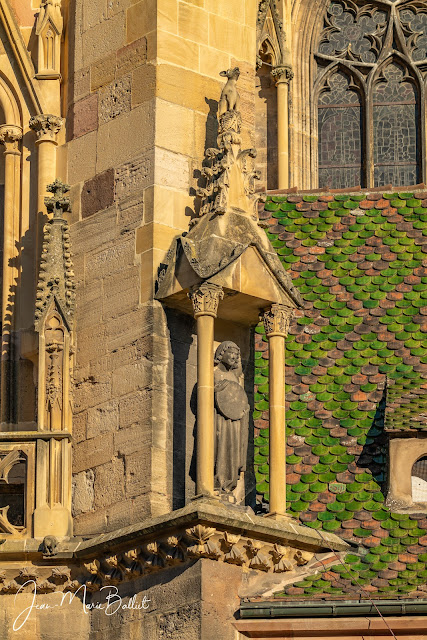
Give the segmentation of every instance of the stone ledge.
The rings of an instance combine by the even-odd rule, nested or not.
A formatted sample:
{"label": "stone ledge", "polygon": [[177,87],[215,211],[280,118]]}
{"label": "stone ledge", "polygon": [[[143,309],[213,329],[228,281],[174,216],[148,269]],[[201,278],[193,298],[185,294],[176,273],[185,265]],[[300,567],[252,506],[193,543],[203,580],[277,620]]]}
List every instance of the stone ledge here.
{"label": "stone ledge", "polygon": [[100,535],[79,543],[75,550],[75,557],[80,558],[93,556],[98,552],[117,548],[129,542],[136,543],[149,536],[174,530],[178,528],[194,526],[199,523],[208,524],[245,536],[257,537],[268,542],[279,542],[283,544],[292,544],[298,548],[316,551],[324,548],[340,551],[350,550],[350,546],[335,534],[317,531],[293,521],[267,519],[253,514],[243,513],[214,500],[205,500],[201,499],[193,502],[183,508],[161,516],[105,534]]}
{"label": "stone ledge", "polygon": [[316,531],[292,521],[265,519],[248,511],[241,511],[213,500],[199,499],[179,510],[111,533],[95,536],[89,540],[73,539],[59,541],[58,552],[52,556],[42,556],[40,540],[9,540],[0,545],[0,594],[16,593],[22,584],[28,581],[27,590],[77,592],[80,588],[93,592],[106,585],[115,585],[175,566],[188,564],[201,558],[239,566],[245,571],[251,570],[274,574],[286,573],[290,576],[311,562],[315,553],[324,550],[336,552],[349,550],[349,545],[333,534]]}

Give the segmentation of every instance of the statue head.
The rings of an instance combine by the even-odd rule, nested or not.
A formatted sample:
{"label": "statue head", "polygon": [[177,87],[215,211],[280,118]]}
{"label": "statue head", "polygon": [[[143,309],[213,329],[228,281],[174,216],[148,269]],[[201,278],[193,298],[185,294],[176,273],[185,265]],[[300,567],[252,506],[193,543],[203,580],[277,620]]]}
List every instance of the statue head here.
{"label": "statue head", "polygon": [[221,363],[225,365],[228,369],[235,369],[239,367],[240,357],[240,348],[233,342],[229,341],[225,341],[220,344],[216,350],[214,358],[214,363],[217,365]]}
{"label": "statue head", "polygon": [[240,71],[239,67],[234,67],[236,68],[232,68],[220,72],[220,76],[229,78],[230,79],[232,78],[236,80],[236,82],[240,75]]}

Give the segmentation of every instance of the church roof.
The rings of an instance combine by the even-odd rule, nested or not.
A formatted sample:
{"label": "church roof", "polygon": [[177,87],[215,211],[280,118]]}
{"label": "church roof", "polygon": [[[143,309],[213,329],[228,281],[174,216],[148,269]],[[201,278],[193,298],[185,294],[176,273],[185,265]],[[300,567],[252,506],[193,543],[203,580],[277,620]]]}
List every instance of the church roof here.
{"label": "church roof", "polygon": [[[427,559],[427,514],[394,513],[386,506],[388,429],[422,425],[427,374],[427,192],[416,191],[386,193],[360,191],[356,193],[278,194],[269,196],[261,216],[268,225],[266,233],[303,297],[305,308],[293,323],[287,341],[287,476],[289,512],[315,530],[333,532],[355,545],[345,562],[285,587],[278,595],[290,599],[336,599],[426,597]],[[261,324],[257,330],[256,355],[255,436],[258,495],[268,497],[268,369],[267,342]],[[389,390],[387,403],[385,392],[387,381]]]}
{"label": "church roof", "polygon": [[419,388],[411,388],[410,381],[401,380],[387,388],[387,404],[385,414],[385,426],[387,431],[427,430],[427,381]]}

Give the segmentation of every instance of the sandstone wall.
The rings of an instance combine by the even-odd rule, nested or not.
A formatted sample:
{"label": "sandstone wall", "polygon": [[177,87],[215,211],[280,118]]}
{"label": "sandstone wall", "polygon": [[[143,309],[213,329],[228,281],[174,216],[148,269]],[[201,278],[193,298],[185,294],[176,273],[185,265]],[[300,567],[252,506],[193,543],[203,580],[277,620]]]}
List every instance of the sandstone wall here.
{"label": "sandstone wall", "polygon": [[64,168],[68,163],[68,180],[72,186],[72,236],[77,282],[77,300],[74,414],[75,533],[93,533],[112,529],[173,508],[173,461],[176,454],[173,432],[174,373],[167,318],[160,304],[153,302],[154,283],[158,268],[174,237],[184,231],[199,204],[194,196],[205,148],[216,145],[216,108],[223,84],[218,72],[238,64],[242,70],[240,85],[245,139],[252,147],[249,132],[254,126],[254,78],[256,5],[243,0],[186,2],[179,0],[115,0],[76,1],[75,12],[70,18],[69,45],[67,147],[59,152]]}

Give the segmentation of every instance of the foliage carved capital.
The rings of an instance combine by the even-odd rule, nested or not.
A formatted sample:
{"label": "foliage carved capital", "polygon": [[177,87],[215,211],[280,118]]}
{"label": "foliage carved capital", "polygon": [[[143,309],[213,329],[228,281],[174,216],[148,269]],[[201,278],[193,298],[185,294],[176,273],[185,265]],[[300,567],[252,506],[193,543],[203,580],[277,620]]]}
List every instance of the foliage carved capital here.
{"label": "foliage carved capital", "polygon": [[263,319],[266,336],[269,338],[275,336],[287,337],[289,331],[290,323],[294,314],[294,308],[281,304],[273,304],[263,315]]}
{"label": "foliage carved capital", "polygon": [[216,317],[220,300],[224,298],[224,293],[222,287],[214,284],[205,282],[200,285],[197,285],[191,288],[188,295],[193,305],[194,314],[195,318],[205,315],[213,317]]}
{"label": "foliage carved capital", "polygon": [[50,114],[39,114],[31,118],[29,124],[30,128],[36,133],[37,138],[37,142],[48,141],[56,142],[56,137],[63,125],[64,120],[61,117]]}
{"label": "foliage carved capital", "polygon": [[5,154],[11,153],[16,155],[20,153],[19,148],[19,143],[22,138],[23,134],[22,128],[17,125],[11,125],[5,124],[0,126],[0,144],[5,145]]}
{"label": "foliage carved capital", "polygon": [[289,85],[294,76],[294,72],[293,72],[291,67],[286,65],[280,65],[282,66],[277,66],[272,69],[271,74],[277,86],[278,84],[284,83]]}

